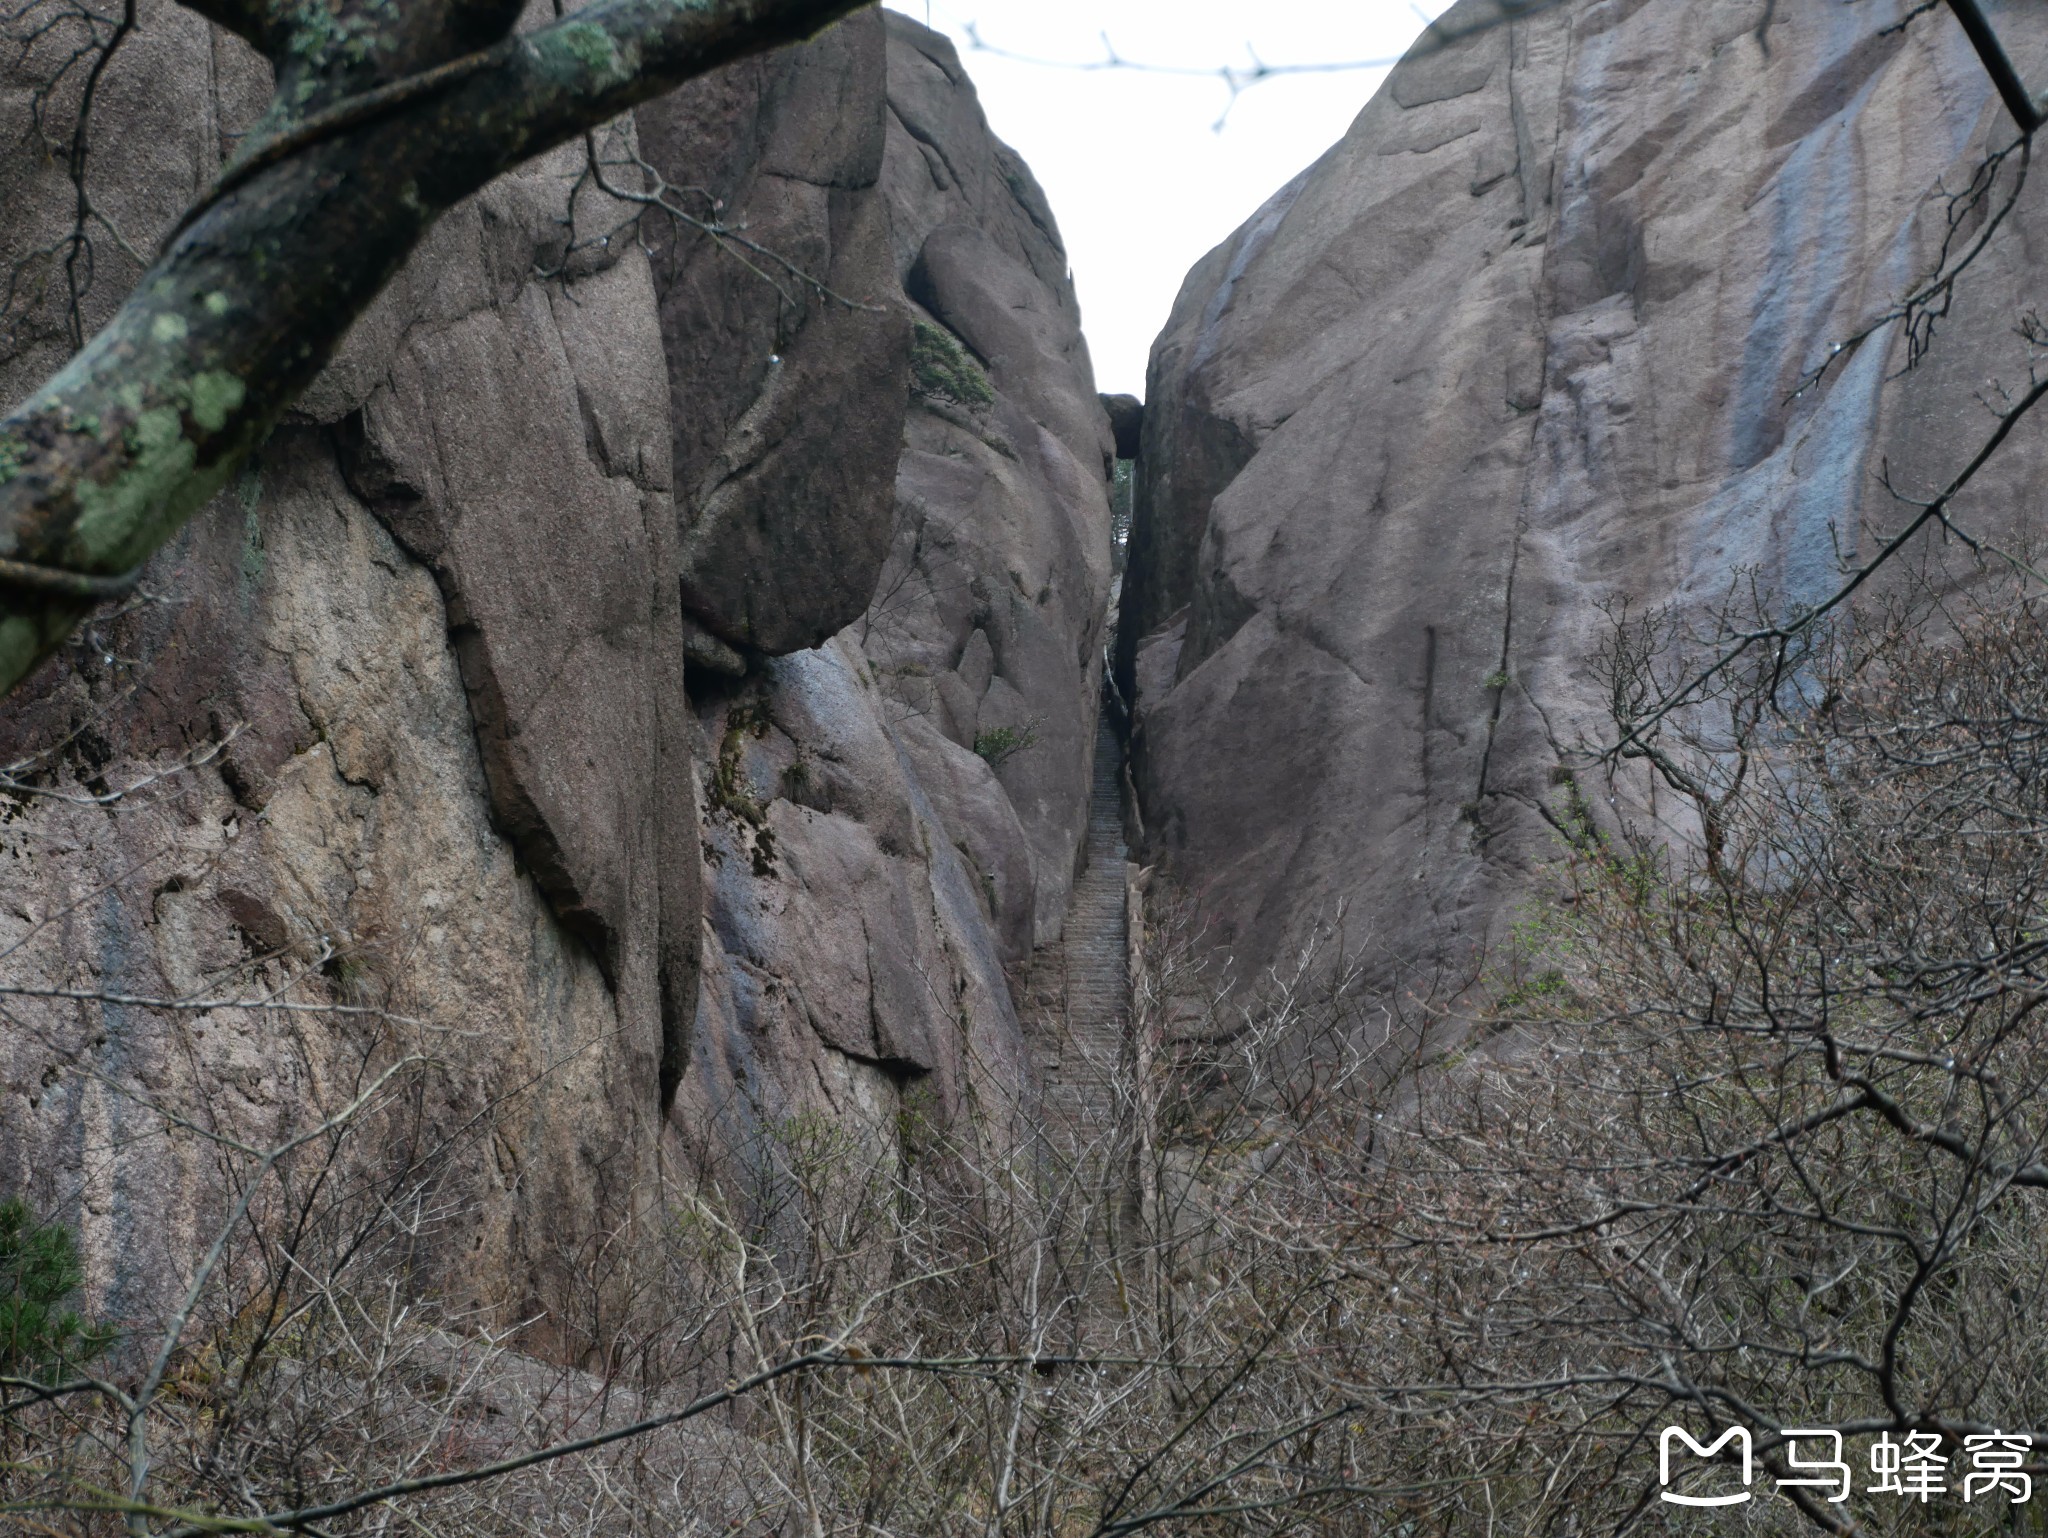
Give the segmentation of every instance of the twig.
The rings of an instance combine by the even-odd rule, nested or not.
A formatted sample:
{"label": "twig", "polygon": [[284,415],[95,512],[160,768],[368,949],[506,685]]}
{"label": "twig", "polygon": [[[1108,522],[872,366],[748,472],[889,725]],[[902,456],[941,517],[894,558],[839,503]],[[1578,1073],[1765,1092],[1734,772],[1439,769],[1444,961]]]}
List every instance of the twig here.
{"label": "twig", "polygon": [[1104,56],[1092,60],[1072,61],[1043,58],[1006,49],[987,42],[974,21],[964,27],[972,50],[1011,62],[1083,72],[1124,71],[1163,76],[1220,80],[1229,91],[1229,100],[1212,130],[1222,132],[1238,100],[1246,91],[1269,80],[1287,77],[1361,72],[1393,67],[1407,58],[1422,58],[1497,28],[1553,8],[1568,0],[1496,0],[1500,13],[1456,28],[1431,21],[1419,42],[1404,55],[1345,61],[1269,64],[1247,44],[1250,65],[1176,66],[1133,60],[1119,53],[1105,30],[1100,36]]}

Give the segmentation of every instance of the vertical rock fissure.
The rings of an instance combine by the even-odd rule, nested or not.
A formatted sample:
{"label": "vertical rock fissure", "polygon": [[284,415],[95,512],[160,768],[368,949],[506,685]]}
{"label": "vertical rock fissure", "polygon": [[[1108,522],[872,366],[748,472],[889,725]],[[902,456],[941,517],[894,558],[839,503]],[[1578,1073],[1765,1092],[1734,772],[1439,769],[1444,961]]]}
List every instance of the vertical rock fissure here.
{"label": "vertical rock fissure", "polygon": [[1514,601],[1516,580],[1526,526],[1524,521],[1518,525],[1510,552],[1510,559],[1504,587],[1501,644],[1495,675],[1487,682],[1492,697],[1473,805],[1476,822],[1483,832],[1483,806],[1489,791],[1488,775],[1506,696],[1512,684],[1511,662],[1514,633]]}
{"label": "vertical rock fissure", "polygon": [[1432,779],[1431,740],[1435,714],[1435,687],[1438,658],[1438,628],[1433,624],[1424,626],[1425,640],[1419,745],[1420,771],[1423,801],[1425,835],[1432,829],[1434,802]]}

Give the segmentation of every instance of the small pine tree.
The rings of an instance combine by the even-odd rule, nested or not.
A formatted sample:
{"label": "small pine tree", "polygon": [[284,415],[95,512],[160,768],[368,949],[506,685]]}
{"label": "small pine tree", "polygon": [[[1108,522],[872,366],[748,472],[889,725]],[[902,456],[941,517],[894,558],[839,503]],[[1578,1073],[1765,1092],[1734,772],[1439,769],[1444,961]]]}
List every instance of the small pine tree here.
{"label": "small pine tree", "polygon": [[83,1283],[83,1271],[72,1232],[60,1223],[40,1221],[25,1201],[17,1197],[0,1202],[0,1376],[53,1379],[104,1352],[113,1342],[114,1332],[105,1326],[87,1323],[75,1309],[66,1305]]}

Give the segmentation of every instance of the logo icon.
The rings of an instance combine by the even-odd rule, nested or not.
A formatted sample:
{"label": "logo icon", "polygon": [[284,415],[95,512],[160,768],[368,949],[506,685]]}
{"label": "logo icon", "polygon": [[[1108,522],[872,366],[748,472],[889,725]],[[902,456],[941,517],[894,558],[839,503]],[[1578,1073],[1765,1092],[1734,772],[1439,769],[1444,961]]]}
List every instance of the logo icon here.
{"label": "logo icon", "polygon": [[1740,1450],[1741,1482],[1745,1488],[1751,1484],[1753,1476],[1753,1457],[1750,1433],[1743,1427],[1731,1428],[1707,1445],[1703,1445],[1681,1427],[1664,1427],[1659,1442],[1660,1484],[1666,1487],[1661,1493],[1662,1501],[1689,1507],[1726,1507],[1749,1501],[1752,1493],[1746,1488],[1736,1493],[1712,1496],[1698,1496],[1675,1493],[1670,1489],[1672,1445],[1681,1441],[1697,1459],[1711,1459],[1731,1443],[1736,1443]]}

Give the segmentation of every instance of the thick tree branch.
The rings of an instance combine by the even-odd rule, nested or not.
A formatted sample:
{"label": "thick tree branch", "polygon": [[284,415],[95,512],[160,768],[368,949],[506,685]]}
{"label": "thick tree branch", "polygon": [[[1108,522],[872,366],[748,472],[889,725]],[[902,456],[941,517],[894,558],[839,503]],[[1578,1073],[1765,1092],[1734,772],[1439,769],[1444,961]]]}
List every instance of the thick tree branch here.
{"label": "thick tree branch", "polygon": [[2031,134],[2041,126],[2044,119],[1994,30],[1976,0],[1947,0],[2012,118],[2024,133]]}
{"label": "thick tree branch", "polygon": [[[330,358],[352,323],[384,288],[439,215],[508,169],[690,78],[750,53],[806,36],[860,7],[857,0],[601,0],[563,21],[496,44],[425,97],[375,88],[403,98],[360,121],[351,120],[215,194],[172,242],[111,322],[44,388],[0,423],[0,559],[101,579],[136,569],[228,480]],[[0,692],[12,687],[88,613],[92,600],[57,583],[14,582],[0,566]],[[283,75],[266,138],[292,134]]]}
{"label": "thick tree branch", "polygon": [[269,33],[270,7],[261,0],[182,0],[186,7],[219,26],[243,38],[261,51],[265,51]]}

